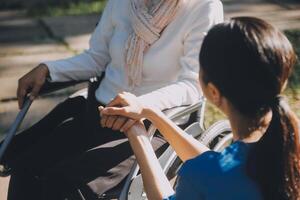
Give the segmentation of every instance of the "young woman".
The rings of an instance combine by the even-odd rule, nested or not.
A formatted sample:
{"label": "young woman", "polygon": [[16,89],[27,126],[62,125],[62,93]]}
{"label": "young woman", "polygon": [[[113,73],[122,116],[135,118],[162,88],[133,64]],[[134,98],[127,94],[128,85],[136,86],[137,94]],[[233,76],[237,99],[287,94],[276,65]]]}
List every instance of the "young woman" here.
{"label": "young woman", "polygon": [[[215,24],[223,21],[222,3],[218,0],[109,0],[100,20],[90,40],[90,48],[86,51],[71,58],[55,61],[46,62],[38,66],[20,79],[17,93],[20,107],[22,107],[24,97],[29,92],[32,99],[36,96],[47,77],[55,82],[88,79],[106,73],[90,102],[83,97],[71,98],[59,105],[43,119],[32,127],[16,136],[1,163],[11,169],[11,178],[9,194],[9,199],[56,199],[65,199],[67,194],[80,188],[83,193],[87,193],[97,197],[121,182],[128,173],[134,161],[129,143],[123,134],[117,134],[119,129],[132,126],[136,121],[122,117],[107,117],[99,118],[98,106],[108,104],[119,93],[123,91],[129,91],[137,96],[145,104],[164,109],[193,103],[202,95],[198,82],[199,63],[198,58],[201,43],[208,30]],[[161,138],[155,137],[153,143],[155,150],[166,142]],[[100,120],[108,128],[104,128],[98,124]]]}
{"label": "young woman", "polygon": [[253,200],[259,199],[278,200],[288,199],[295,200],[300,199],[300,166],[299,121],[288,105],[280,95],[286,86],[288,78],[292,71],[296,58],[292,47],[288,40],[281,32],[262,20],[249,17],[240,17],[232,19],[228,22],[217,25],[212,28],[204,40],[200,55],[200,82],[204,93],[207,98],[227,115],[230,121],[235,142],[222,152],[214,152],[189,136],[169,120],[159,111],[143,105],[133,94],[123,93],[117,96],[110,105],[116,107],[100,108],[102,115],[121,115],[136,119],[146,118],[153,122],[177,153],[184,163],[179,172],[179,179],[175,194],[166,178],[154,154],[143,126],[138,124],[125,132],[128,137],[141,169],[146,192],[149,199],[226,199],[230,200],[245,199]]}

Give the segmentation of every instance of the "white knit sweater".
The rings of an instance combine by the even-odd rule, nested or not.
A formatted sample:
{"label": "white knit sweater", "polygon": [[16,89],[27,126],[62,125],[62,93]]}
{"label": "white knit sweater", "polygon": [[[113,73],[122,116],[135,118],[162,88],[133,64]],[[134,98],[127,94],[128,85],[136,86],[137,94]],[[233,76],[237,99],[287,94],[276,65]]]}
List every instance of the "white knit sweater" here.
{"label": "white knit sweater", "polygon": [[162,110],[171,107],[190,104],[198,100],[201,94],[198,78],[199,64],[198,60],[200,47],[203,39],[209,29],[215,24],[223,21],[223,9],[220,0],[184,0],[184,5],[178,12],[175,18],[163,32],[161,38],[152,45],[144,55],[142,82],[140,86],[132,88],[128,86],[124,66],[124,57],[126,40],[131,32],[133,31],[130,23],[129,16],[130,0],[109,0],[99,23],[91,37],[90,42],[90,48],[82,53],[73,57],[61,60],[44,62],[49,68],[51,80],[55,82],[86,79],[100,75],[105,71],[105,76],[96,92],[96,97],[99,102],[106,104],[122,91],[130,92],[138,96],[145,104],[158,108]]}

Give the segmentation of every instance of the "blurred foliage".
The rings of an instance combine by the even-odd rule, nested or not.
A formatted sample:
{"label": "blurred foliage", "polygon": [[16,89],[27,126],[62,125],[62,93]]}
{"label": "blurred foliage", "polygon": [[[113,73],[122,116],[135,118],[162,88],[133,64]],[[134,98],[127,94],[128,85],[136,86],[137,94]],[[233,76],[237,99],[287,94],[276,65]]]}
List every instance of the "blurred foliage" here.
{"label": "blurred foliage", "polygon": [[101,13],[106,5],[106,1],[104,0],[101,1],[97,0],[99,1],[95,1],[87,2],[82,1],[75,3],[71,3],[65,6],[51,6],[43,7],[43,9],[38,9],[34,8],[28,9],[28,15],[37,17],[44,16],[56,16],[77,15],[83,15],[97,13]]}
{"label": "blurred foliage", "polygon": [[299,29],[297,30],[291,30],[285,31],[285,33],[292,44],[298,57],[298,60],[296,64],[293,72],[289,80],[289,84],[287,89],[284,93],[288,96],[291,107],[294,112],[300,117],[300,60],[299,62],[300,54],[300,31]]}
{"label": "blurred foliage", "polygon": [[219,120],[226,119],[226,116],[215,106],[214,105],[207,101],[205,109],[204,121],[204,125],[206,128],[210,126],[214,123]]}
{"label": "blurred foliage", "polygon": [[7,9],[20,8],[24,7],[24,4],[25,2],[21,0],[0,0],[0,9]]}
{"label": "blurred foliage", "polygon": [[296,90],[299,89],[300,85],[300,64],[299,60],[300,56],[300,30],[287,30],[289,31],[285,31],[285,33],[286,35],[293,45],[293,46],[298,57],[298,61],[297,62],[293,73],[290,79],[289,87]]}
{"label": "blurred foliage", "polygon": [[98,13],[100,13],[104,8],[107,0],[25,0],[27,1],[21,0],[0,0],[0,9],[25,9],[30,16],[51,16],[74,15]]}

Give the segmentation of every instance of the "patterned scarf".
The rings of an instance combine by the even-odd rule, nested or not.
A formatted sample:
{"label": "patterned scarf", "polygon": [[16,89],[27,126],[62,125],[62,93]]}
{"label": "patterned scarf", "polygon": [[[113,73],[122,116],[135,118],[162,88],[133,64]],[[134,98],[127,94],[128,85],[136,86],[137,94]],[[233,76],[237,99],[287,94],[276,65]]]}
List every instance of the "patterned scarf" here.
{"label": "patterned scarf", "polygon": [[147,5],[147,0],[131,0],[131,21],[134,32],[130,35],[127,41],[125,57],[126,71],[128,79],[129,86],[137,86],[141,83],[142,77],[143,60],[144,54],[149,48],[152,44],[156,42],[160,37],[162,32],[166,27],[172,20],[177,12],[180,6],[180,0],[159,0],[155,5],[150,8]]}

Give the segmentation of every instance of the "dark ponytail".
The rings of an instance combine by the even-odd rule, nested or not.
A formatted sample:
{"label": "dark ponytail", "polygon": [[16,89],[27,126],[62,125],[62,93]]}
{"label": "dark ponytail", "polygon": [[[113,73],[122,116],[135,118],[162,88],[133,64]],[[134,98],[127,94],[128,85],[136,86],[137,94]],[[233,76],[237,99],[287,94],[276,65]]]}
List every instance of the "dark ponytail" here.
{"label": "dark ponytail", "polygon": [[[278,30],[264,21],[253,17],[238,17],[232,19],[228,22],[217,25],[209,31],[203,42],[200,54],[200,62],[203,73],[202,79],[205,83],[212,82],[220,91],[223,96],[242,114],[255,122],[255,126],[260,127],[259,120],[272,110],[272,119],[266,132],[254,147],[250,151],[247,164],[247,174],[257,182],[261,189],[264,199],[271,200],[283,200],[287,199],[296,200],[300,199],[300,152],[299,123],[297,117],[291,110],[286,102],[282,97],[278,97],[284,88],[288,78],[291,73],[296,60],[295,53],[290,43],[284,35]],[[247,137],[247,135],[241,135],[241,137]]]}
{"label": "dark ponytail", "polygon": [[300,184],[300,162],[299,155],[300,157],[299,134],[299,125],[298,120],[294,113],[290,109],[284,97],[277,98],[271,106],[273,115],[269,126],[266,132],[249,154],[248,163],[248,174],[259,183],[264,199],[273,200],[281,200],[286,199],[297,200],[300,198],[299,194]]}

